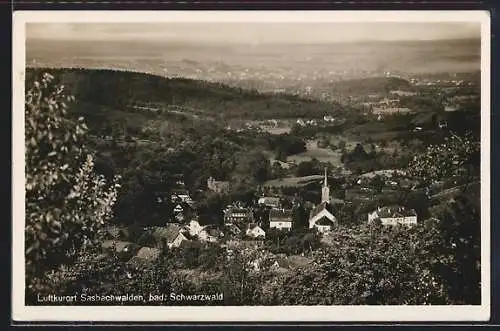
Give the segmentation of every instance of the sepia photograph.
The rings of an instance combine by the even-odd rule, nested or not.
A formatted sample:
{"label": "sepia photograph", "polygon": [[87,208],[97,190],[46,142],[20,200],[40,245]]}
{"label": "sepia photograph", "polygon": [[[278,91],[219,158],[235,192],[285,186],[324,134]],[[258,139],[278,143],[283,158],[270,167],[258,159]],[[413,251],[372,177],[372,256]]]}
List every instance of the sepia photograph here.
{"label": "sepia photograph", "polygon": [[13,117],[13,312],[21,320],[190,321],[393,321],[488,320],[490,312],[490,188],[489,184],[490,140],[490,26],[488,13],[479,11],[277,12],[18,12],[14,14]]}

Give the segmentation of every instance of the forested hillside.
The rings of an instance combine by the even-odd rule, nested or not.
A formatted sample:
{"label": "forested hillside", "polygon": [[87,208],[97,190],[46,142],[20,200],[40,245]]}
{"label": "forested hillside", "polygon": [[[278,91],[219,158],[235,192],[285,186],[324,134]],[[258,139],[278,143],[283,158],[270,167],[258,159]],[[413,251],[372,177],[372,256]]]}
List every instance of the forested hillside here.
{"label": "forested hillside", "polygon": [[239,89],[222,84],[181,78],[168,78],[142,73],[111,70],[85,69],[56,69],[27,69],[26,80],[28,84],[43,72],[49,71],[58,79],[58,83],[65,85],[67,91],[73,94],[77,100],[89,107],[96,106],[109,108],[113,110],[128,110],[136,106],[165,111],[168,107],[173,105],[183,107],[189,111],[220,119],[234,118],[263,119],[278,118],[294,118],[298,117],[313,118],[321,117],[327,114],[335,115],[343,108],[339,105],[304,99],[290,95],[275,95],[261,94],[256,91]]}

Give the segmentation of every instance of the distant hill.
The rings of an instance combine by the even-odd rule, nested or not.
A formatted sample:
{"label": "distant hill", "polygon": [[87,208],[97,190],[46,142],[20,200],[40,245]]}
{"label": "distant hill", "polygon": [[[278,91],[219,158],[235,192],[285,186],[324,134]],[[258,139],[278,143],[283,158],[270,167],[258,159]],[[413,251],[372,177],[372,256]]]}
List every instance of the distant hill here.
{"label": "distant hill", "polygon": [[331,84],[331,91],[336,94],[341,95],[356,95],[379,94],[387,93],[392,90],[396,90],[411,91],[412,89],[410,82],[404,79],[396,77],[368,77],[366,78],[344,80],[337,82]]}
{"label": "distant hill", "polygon": [[222,119],[236,118],[248,119],[293,118],[297,117],[312,118],[318,118],[328,114],[335,115],[343,110],[340,105],[305,99],[290,95],[278,95],[263,94],[253,91],[240,89],[217,83],[180,78],[169,78],[143,73],[102,69],[58,68],[27,68],[26,81],[31,81],[42,73],[47,72],[51,73],[82,104],[92,107],[107,108],[114,111],[124,111],[148,113],[160,113],[176,107],[176,112],[182,111],[194,113],[198,116],[205,116]]}

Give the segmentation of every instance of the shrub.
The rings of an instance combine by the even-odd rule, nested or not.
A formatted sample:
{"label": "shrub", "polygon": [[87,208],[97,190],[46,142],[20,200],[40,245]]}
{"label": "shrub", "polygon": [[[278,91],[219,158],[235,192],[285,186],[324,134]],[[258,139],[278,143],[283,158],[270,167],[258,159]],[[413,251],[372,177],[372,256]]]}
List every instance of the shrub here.
{"label": "shrub", "polygon": [[105,223],[113,216],[112,208],[117,198],[118,178],[114,178],[113,182],[108,183],[94,172],[94,158],[85,151],[82,140],[87,128],[81,117],[75,124],[67,115],[68,103],[72,102],[73,98],[64,94],[63,86],[53,84],[53,77],[45,73],[42,78],[27,89],[25,104],[26,184],[25,250],[26,262],[27,291],[39,292],[54,283],[47,275],[76,261],[83,251],[92,249],[99,245]]}

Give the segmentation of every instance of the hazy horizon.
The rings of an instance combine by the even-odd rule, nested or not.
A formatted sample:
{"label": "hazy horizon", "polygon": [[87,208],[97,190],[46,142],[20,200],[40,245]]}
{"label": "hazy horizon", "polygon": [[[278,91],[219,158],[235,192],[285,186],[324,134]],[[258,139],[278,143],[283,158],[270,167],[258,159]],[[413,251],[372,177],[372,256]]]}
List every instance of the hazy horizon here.
{"label": "hazy horizon", "polygon": [[480,24],[467,22],[459,23],[407,23],[380,22],[376,23],[30,23],[26,25],[26,41],[38,40],[65,41],[135,41],[212,44],[314,44],[373,41],[424,41],[460,39],[480,39]]}

